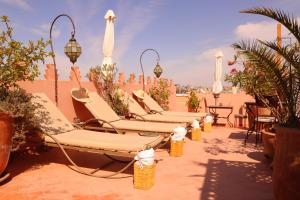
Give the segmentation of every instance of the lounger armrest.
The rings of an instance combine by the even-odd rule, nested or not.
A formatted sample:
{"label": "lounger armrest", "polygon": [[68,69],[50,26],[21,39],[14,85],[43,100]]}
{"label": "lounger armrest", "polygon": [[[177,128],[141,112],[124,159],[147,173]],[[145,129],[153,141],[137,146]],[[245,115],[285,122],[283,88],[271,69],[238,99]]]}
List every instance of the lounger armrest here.
{"label": "lounger armrest", "polygon": [[94,118],[90,119],[86,121],[83,123],[82,124],[83,129],[87,124],[94,122],[98,122],[102,127],[104,125],[102,124],[107,124],[111,126],[116,132],[116,133],[121,134],[122,134],[111,122],[101,119],[97,118]]}
{"label": "lounger armrest", "polygon": [[130,114],[130,118],[138,119],[139,118],[143,120],[144,121],[146,121],[146,119],[142,116],[138,114],[134,113],[130,113],[129,116]]}
{"label": "lounger armrest", "polygon": [[81,123],[72,123],[73,126],[78,129],[83,129],[81,125]]}
{"label": "lounger armrest", "polygon": [[157,113],[161,115],[162,115],[162,112],[155,110],[150,110],[149,113],[152,114],[157,114]]}

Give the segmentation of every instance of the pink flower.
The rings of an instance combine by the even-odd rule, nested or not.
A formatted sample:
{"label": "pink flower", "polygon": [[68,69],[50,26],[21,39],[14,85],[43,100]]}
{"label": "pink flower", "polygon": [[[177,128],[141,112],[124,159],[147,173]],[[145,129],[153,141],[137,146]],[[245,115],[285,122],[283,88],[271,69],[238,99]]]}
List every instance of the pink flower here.
{"label": "pink flower", "polygon": [[233,68],[230,72],[231,75],[233,75],[237,73],[237,69],[235,68]]}
{"label": "pink flower", "polygon": [[257,74],[258,77],[264,77],[265,75],[265,73],[261,71],[258,71]]}
{"label": "pink flower", "polygon": [[20,61],[15,64],[19,67],[25,67],[26,66],[26,62],[22,61]]}
{"label": "pink flower", "polygon": [[234,65],[236,62],[236,60],[232,61],[228,61],[228,66]]}

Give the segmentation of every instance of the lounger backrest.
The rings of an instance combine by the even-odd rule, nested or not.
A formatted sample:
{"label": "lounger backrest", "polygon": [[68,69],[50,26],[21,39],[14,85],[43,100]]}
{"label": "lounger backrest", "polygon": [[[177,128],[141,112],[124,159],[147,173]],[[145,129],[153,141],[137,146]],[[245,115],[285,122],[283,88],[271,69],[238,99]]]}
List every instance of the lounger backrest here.
{"label": "lounger backrest", "polygon": [[[134,94],[137,98],[142,100],[145,105],[151,110],[159,111],[160,112],[164,111],[158,103],[151,97],[145,92],[142,92],[141,90],[139,91],[133,91],[133,96]],[[143,93],[142,98],[141,98],[140,93]]]}
{"label": "lounger backrest", "polygon": [[57,134],[67,132],[75,129],[74,128],[73,126],[68,120],[53,103],[45,94],[41,93],[34,93],[33,96],[33,101],[37,106],[36,115],[37,115],[39,119],[38,124],[39,122],[39,127],[42,131],[47,133],[50,134]]}
{"label": "lounger backrest", "polygon": [[127,99],[128,97],[128,108],[130,113],[134,113],[142,116],[145,115],[149,114],[140,106],[138,102],[133,99],[133,97],[126,92],[122,90],[122,91],[125,95]]}
{"label": "lounger backrest", "polygon": [[85,102],[84,104],[86,108],[90,111],[95,118],[102,119],[108,121],[113,121],[120,120],[120,118],[114,111],[107,103],[106,101],[95,92],[90,92],[89,95],[90,101]]}

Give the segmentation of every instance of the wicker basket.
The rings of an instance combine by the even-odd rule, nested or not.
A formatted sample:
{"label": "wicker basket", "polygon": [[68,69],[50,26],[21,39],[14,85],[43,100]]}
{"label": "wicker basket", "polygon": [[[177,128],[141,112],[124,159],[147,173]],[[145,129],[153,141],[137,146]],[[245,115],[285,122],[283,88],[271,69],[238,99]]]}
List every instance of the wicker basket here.
{"label": "wicker basket", "polygon": [[204,123],[203,127],[203,131],[206,132],[210,132],[212,129],[212,123]]}
{"label": "wicker basket", "polygon": [[183,155],[183,150],[184,140],[179,141],[169,140],[171,141],[170,150],[170,156],[175,157],[179,157]]}
{"label": "wicker basket", "polygon": [[134,168],[134,188],[138,189],[147,190],[151,188],[154,184],[155,180],[155,174],[156,164],[150,165],[152,166],[143,165],[143,168],[139,168],[141,167],[135,161]]}
{"label": "wicker basket", "polygon": [[195,141],[199,141],[201,138],[201,129],[199,128],[192,128],[191,135],[191,139]]}

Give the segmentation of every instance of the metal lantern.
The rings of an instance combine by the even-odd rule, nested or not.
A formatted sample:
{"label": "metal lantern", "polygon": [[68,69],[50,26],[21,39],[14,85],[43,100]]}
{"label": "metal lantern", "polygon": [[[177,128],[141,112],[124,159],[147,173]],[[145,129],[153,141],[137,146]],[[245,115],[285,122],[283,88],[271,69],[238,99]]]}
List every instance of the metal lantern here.
{"label": "metal lantern", "polygon": [[55,71],[55,88],[54,86],[55,92],[55,98],[56,106],[58,106],[58,77],[56,64],[54,50],[53,45],[52,34],[52,30],[55,23],[60,17],[65,17],[69,19],[72,24],[73,30],[71,33],[71,37],[72,36],[68,43],[65,45],[64,50],[65,54],[69,57],[70,61],[74,64],[77,60],[81,53],[81,48],[79,44],[77,43],[75,37],[74,39],[75,33],[75,27],[74,23],[72,19],[69,15],[65,14],[60,14],[52,21],[50,29],[50,44],[52,53],[52,57]]}
{"label": "metal lantern", "polygon": [[68,56],[70,60],[73,64],[74,66],[74,64],[77,60],[78,58],[81,54],[81,49],[80,45],[79,45],[74,37],[74,36],[72,33],[72,37],[69,41],[65,46],[64,49],[64,53],[65,51],[66,56]]}
{"label": "metal lantern", "polygon": [[153,71],[157,78],[159,78],[161,75],[163,71],[160,65],[159,64],[158,62],[157,64]]}
{"label": "metal lantern", "polygon": [[145,80],[144,71],[142,63],[142,58],[145,52],[150,51],[152,51],[156,53],[157,57],[157,62],[156,66],[153,71],[156,77],[159,78],[161,75],[163,71],[159,64],[160,58],[159,53],[154,49],[148,49],[144,50],[140,56],[140,64],[142,71],[143,77],[142,82],[143,80],[143,89],[145,92]]}

